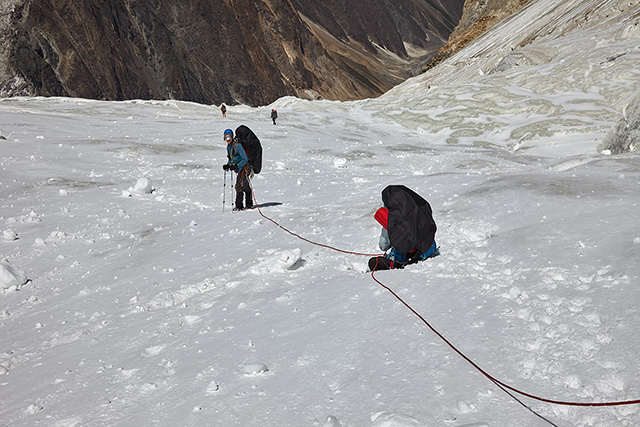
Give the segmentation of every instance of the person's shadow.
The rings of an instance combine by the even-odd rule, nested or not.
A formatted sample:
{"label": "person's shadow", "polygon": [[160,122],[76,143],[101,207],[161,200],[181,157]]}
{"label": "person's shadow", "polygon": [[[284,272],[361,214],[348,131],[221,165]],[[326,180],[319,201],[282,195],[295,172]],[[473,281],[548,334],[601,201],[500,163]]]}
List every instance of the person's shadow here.
{"label": "person's shadow", "polygon": [[266,203],[258,203],[257,206],[261,208],[276,206],[281,205],[284,203],[278,202],[268,202]]}

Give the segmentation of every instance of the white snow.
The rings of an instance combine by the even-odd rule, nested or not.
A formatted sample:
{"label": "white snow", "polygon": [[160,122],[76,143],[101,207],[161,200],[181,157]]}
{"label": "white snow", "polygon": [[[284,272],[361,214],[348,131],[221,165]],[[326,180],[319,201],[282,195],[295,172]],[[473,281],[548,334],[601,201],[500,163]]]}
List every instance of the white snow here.
{"label": "white snow", "polygon": [[[150,179],[146,177],[139,177],[134,186],[123,192],[123,195],[126,196],[140,195],[151,194],[153,190],[152,183]],[[61,192],[62,196],[67,194],[64,194]]]}
{"label": "white snow", "polygon": [[[580,5],[607,3],[610,9],[595,8],[587,20],[552,31],[522,48],[530,61],[506,61],[506,70],[440,80],[428,88],[432,74],[415,77],[380,98],[357,102],[312,102],[286,98],[263,108],[231,107],[223,120],[217,108],[176,101],[103,102],[57,98],[0,99],[0,196],[0,424],[10,426],[315,426],[319,427],[546,426],[545,422],[512,399],[451,350],[410,311],[365,273],[367,256],[339,252],[301,240],[281,227],[317,243],[359,253],[377,253],[379,227],[373,217],[385,185],[404,184],[426,197],[434,209],[442,255],[402,270],[375,274],[486,372],[518,389],[544,398],[575,402],[603,402],[639,399],[640,257],[640,160],[638,152],[605,156],[597,152],[598,143],[620,120],[625,105],[640,92],[640,31],[633,30],[640,12],[637,2],[588,2]],[[248,124],[264,145],[264,169],[253,181],[256,199],[276,225],[255,210],[232,214],[233,185],[220,166],[226,161],[222,130]],[[519,397],[539,414],[559,426],[631,426],[640,424],[639,405],[602,408],[553,405]],[[493,50],[473,44],[470,63]],[[271,107],[280,111],[277,127],[268,119]],[[540,13],[540,0],[526,14]],[[552,10],[573,13],[570,5]]]}
{"label": "white snow", "polygon": [[17,290],[20,286],[24,285],[27,281],[26,273],[19,269],[3,263],[0,263],[0,289],[4,289],[11,288]]}
{"label": "white snow", "polygon": [[7,230],[3,230],[3,240],[6,241],[11,241],[19,239],[17,234],[14,230],[10,229],[5,229]]}
{"label": "white snow", "polygon": [[258,375],[266,373],[269,370],[267,366],[261,363],[252,363],[245,365],[243,368],[243,373],[246,375]]}

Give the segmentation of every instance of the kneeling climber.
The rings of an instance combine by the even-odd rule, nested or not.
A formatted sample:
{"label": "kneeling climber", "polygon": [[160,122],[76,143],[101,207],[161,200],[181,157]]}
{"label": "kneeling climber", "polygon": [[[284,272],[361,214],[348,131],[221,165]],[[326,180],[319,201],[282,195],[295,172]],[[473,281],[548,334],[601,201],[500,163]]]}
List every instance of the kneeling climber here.
{"label": "kneeling climber", "polygon": [[376,211],[374,217],[382,226],[379,244],[381,250],[385,251],[385,256],[372,257],[368,263],[370,271],[396,269],[439,255],[439,249],[435,241],[436,225],[432,215],[432,209],[428,202],[412,190],[402,185],[392,185],[385,188],[382,193],[383,206]]}

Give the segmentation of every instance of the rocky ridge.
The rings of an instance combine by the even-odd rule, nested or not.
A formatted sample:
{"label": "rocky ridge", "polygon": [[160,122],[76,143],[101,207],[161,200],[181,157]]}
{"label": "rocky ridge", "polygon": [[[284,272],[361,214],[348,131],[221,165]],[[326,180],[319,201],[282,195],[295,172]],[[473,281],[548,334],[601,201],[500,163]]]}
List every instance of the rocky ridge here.
{"label": "rocky ridge", "polygon": [[316,2],[309,0],[231,0],[223,2],[210,0],[173,0],[142,2],[127,0],[104,2],[97,0],[6,0],[0,4],[2,46],[0,50],[0,93],[5,96],[22,95],[65,96],[112,100],[137,99],[180,99],[207,104],[234,103],[262,106],[286,95],[315,99],[350,100],[377,96],[405,79],[444,44],[462,14],[463,1],[405,0],[382,4],[367,0]]}

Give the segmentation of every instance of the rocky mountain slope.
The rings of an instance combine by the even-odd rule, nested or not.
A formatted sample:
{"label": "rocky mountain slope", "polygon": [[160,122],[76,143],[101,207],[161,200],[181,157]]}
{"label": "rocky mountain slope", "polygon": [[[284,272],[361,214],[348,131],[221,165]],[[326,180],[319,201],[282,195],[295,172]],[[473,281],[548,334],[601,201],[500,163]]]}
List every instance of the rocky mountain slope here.
{"label": "rocky mountain slope", "polygon": [[96,0],[5,0],[0,5],[0,33],[3,43],[0,52],[0,74],[3,96],[20,94],[118,100],[137,98],[188,100],[207,104],[236,103],[265,105],[284,95],[345,100],[377,96],[405,79],[444,44],[462,14],[463,0],[400,0],[381,4],[372,0],[336,0],[321,2],[309,0],[228,0],[172,0],[141,2],[122,0],[107,2]]}
{"label": "rocky mountain slope", "polygon": [[474,40],[479,36],[532,1],[533,0],[468,0],[465,2],[463,14],[459,22],[454,31],[450,36],[448,41],[429,61],[422,71],[427,71],[447,58],[459,51]]}

